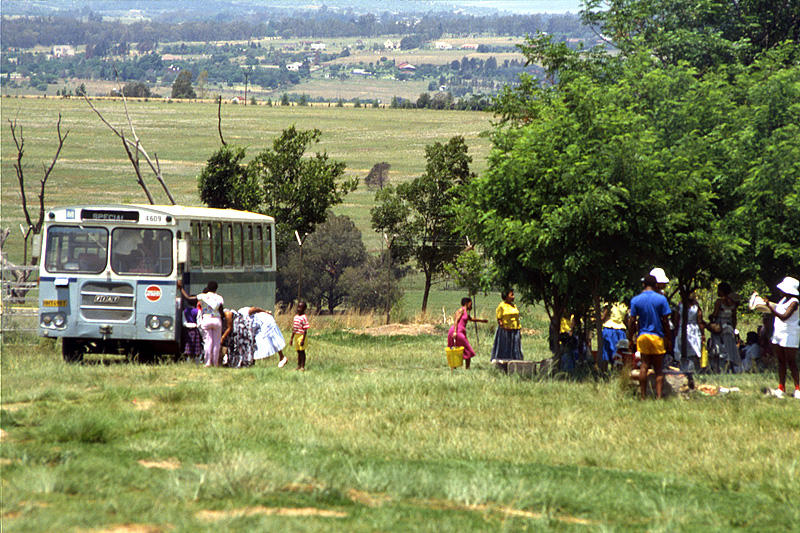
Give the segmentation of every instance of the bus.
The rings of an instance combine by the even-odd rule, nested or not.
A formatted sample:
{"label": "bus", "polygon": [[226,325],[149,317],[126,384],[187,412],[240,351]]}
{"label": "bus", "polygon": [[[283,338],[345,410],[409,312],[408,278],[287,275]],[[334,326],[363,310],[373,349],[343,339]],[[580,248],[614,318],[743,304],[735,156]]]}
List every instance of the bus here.
{"label": "bus", "polygon": [[80,362],[87,353],[124,354],[134,359],[149,360],[160,354],[179,355],[182,333],[182,299],[176,283],[181,279],[187,293],[198,294],[210,280],[216,280],[227,307],[260,306],[268,309],[274,307],[276,286],[275,223],[273,217],[244,211],[173,205],[79,205],[52,209],[47,212],[43,228],[39,264],[39,335],[62,339],[62,357],[69,362]]}

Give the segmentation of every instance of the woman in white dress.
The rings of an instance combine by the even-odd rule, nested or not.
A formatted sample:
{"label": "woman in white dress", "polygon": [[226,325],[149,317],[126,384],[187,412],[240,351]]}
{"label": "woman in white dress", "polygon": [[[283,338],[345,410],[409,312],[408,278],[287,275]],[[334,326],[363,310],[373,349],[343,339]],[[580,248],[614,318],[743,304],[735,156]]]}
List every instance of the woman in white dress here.
{"label": "woman in white dress", "polygon": [[[689,296],[689,303],[686,327],[686,358],[682,358],[681,354],[682,338],[682,326],[679,321],[677,328],[677,334],[674,345],[674,358],[680,362],[680,367],[683,372],[696,372],[700,370],[700,361],[702,350],[704,331],[702,310],[697,302],[695,293],[693,291]],[[678,319],[681,320],[683,316],[683,302],[678,306]]]}
{"label": "woman in white dress", "polygon": [[239,310],[239,314],[250,315],[252,332],[255,338],[255,344],[254,359],[257,360],[267,358],[277,353],[281,356],[277,366],[282,367],[287,363],[287,359],[281,350],[286,346],[285,340],[271,312],[267,310],[257,307],[246,307]]}

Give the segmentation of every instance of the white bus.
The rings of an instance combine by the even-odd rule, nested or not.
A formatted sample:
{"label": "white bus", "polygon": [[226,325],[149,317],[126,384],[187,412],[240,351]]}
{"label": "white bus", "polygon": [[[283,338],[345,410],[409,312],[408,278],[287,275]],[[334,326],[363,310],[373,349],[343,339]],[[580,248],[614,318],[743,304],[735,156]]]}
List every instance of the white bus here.
{"label": "white bus", "polygon": [[115,353],[145,360],[160,354],[178,354],[180,350],[182,301],[176,282],[181,279],[187,292],[197,294],[212,280],[216,280],[227,307],[254,305],[267,308],[274,306],[276,270],[274,218],[244,211],[171,205],[80,205],[49,210],[46,215],[40,256],[39,331],[41,336],[62,338],[62,353],[65,361],[80,362],[86,353]]}

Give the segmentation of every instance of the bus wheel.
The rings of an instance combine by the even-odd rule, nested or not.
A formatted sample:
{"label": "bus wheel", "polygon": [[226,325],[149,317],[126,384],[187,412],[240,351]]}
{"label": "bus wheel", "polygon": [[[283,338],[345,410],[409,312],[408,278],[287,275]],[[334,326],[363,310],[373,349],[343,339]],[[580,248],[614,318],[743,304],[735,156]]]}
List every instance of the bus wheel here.
{"label": "bus wheel", "polygon": [[156,357],[152,347],[142,344],[135,344],[128,353],[129,360],[133,362],[144,364],[152,364],[155,360]]}
{"label": "bus wheel", "polygon": [[84,355],[86,351],[86,347],[84,343],[76,339],[66,337],[62,339],[62,356],[64,361],[68,363],[80,363],[84,360]]}

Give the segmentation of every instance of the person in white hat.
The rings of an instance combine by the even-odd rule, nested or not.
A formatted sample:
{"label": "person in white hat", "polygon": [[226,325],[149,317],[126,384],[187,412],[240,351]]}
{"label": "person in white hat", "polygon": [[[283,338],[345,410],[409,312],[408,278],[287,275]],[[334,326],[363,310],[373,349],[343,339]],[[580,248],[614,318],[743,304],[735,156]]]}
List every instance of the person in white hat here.
{"label": "person in white hat", "polygon": [[649,274],[653,276],[656,280],[657,285],[660,292],[663,292],[664,289],[669,282],[669,279],[666,275],[664,269],[659,267],[656,267],[651,270]]}
{"label": "person in white hat", "polygon": [[773,350],[778,358],[779,368],[779,387],[769,392],[773,395],[782,399],[785,393],[785,383],[787,366],[791,372],[795,387],[793,397],[800,400],[800,376],[798,372],[797,359],[798,348],[800,344],[800,299],[800,281],[792,277],[786,277],[776,286],[783,296],[778,303],[766,301],[766,306],[774,316],[774,324],[772,340]]}

